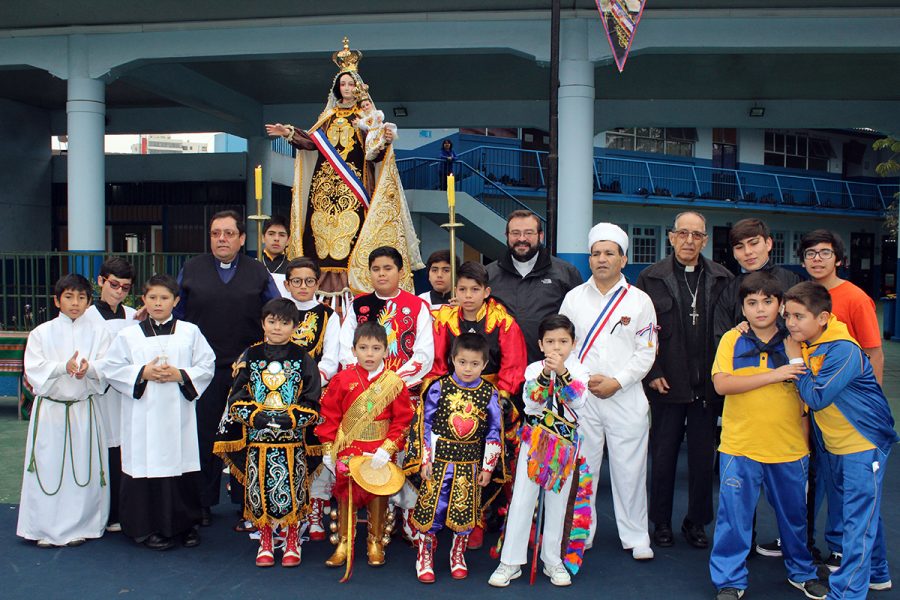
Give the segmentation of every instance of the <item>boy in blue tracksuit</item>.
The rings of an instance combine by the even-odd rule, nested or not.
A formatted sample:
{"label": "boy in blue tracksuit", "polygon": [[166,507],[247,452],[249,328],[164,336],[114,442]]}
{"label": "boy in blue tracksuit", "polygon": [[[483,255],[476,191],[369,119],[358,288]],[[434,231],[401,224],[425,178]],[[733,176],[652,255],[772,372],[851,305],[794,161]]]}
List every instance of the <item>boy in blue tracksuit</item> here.
{"label": "boy in blue tracksuit", "polygon": [[825,287],[815,282],[804,282],[791,288],[785,296],[785,320],[793,341],[786,341],[786,352],[793,361],[803,360],[808,370],[797,378],[797,384],[801,397],[812,410],[816,442],[828,461],[843,505],[843,556],[840,568],[830,576],[830,599],[864,599],[868,590],[886,590],[891,588],[880,508],[885,464],[893,444],[900,440],[893,427],[894,421],[887,401],[876,380],[869,360],[843,324],[831,314],[831,298]]}

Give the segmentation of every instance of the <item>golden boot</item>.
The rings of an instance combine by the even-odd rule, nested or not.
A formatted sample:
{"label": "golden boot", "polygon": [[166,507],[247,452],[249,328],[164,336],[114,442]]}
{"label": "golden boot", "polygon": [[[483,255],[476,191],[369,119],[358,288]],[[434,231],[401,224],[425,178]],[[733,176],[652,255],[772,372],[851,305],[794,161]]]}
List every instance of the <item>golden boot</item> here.
{"label": "golden boot", "polygon": [[385,533],[385,521],[388,502],[388,497],[384,496],[377,496],[368,503],[368,527],[367,550],[368,564],[371,566],[380,566],[384,564],[385,560],[384,542],[383,540]]}
{"label": "golden boot", "polygon": [[[338,521],[337,544],[333,553],[325,562],[326,566],[333,567],[339,567],[345,565],[349,551],[349,545],[348,541],[349,529],[348,516],[349,508],[348,501],[344,499],[339,499],[337,521]],[[356,521],[354,514],[353,524],[355,527]]]}

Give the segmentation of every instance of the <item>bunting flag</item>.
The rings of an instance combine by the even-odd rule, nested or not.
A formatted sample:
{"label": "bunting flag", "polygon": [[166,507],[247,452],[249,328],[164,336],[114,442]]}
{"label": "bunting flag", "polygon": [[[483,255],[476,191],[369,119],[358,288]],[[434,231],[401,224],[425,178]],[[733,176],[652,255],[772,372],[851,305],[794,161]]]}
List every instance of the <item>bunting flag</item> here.
{"label": "bunting flag", "polygon": [[595,0],[618,70],[622,72],[633,42],[634,36],[645,6],[646,0]]}

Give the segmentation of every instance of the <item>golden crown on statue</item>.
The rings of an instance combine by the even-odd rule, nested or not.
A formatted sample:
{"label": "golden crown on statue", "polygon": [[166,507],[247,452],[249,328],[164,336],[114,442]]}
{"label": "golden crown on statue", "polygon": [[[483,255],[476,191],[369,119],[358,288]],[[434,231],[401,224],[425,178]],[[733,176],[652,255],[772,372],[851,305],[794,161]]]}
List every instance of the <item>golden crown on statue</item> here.
{"label": "golden crown on statue", "polygon": [[349,46],[349,38],[345,36],[343,39],[343,48],[332,55],[332,60],[339,68],[340,72],[356,72],[363,55],[361,51],[357,50],[351,50]]}

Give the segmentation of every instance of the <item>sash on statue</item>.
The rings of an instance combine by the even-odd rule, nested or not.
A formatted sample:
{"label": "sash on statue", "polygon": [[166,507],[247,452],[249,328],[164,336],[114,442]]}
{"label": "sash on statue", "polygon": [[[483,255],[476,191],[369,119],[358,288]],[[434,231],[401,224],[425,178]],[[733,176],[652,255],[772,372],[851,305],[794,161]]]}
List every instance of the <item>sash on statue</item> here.
{"label": "sash on statue", "polygon": [[332,448],[332,456],[336,457],[339,452],[354,442],[361,433],[385,410],[401,391],[405,384],[393,371],[385,370],[369,387],[358,396],[344,414],[334,442]]}
{"label": "sash on statue", "polygon": [[325,133],[322,129],[317,129],[309,134],[318,149],[352,192],[363,205],[368,209],[370,204],[369,196],[363,183],[350,167],[331,143]]}
{"label": "sash on statue", "polygon": [[604,330],[611,316],[630,288],[630,283],[618,289],[603,308],[586,336],[578,355],[579,361],[583,363],[588,352],[601,332]]}

